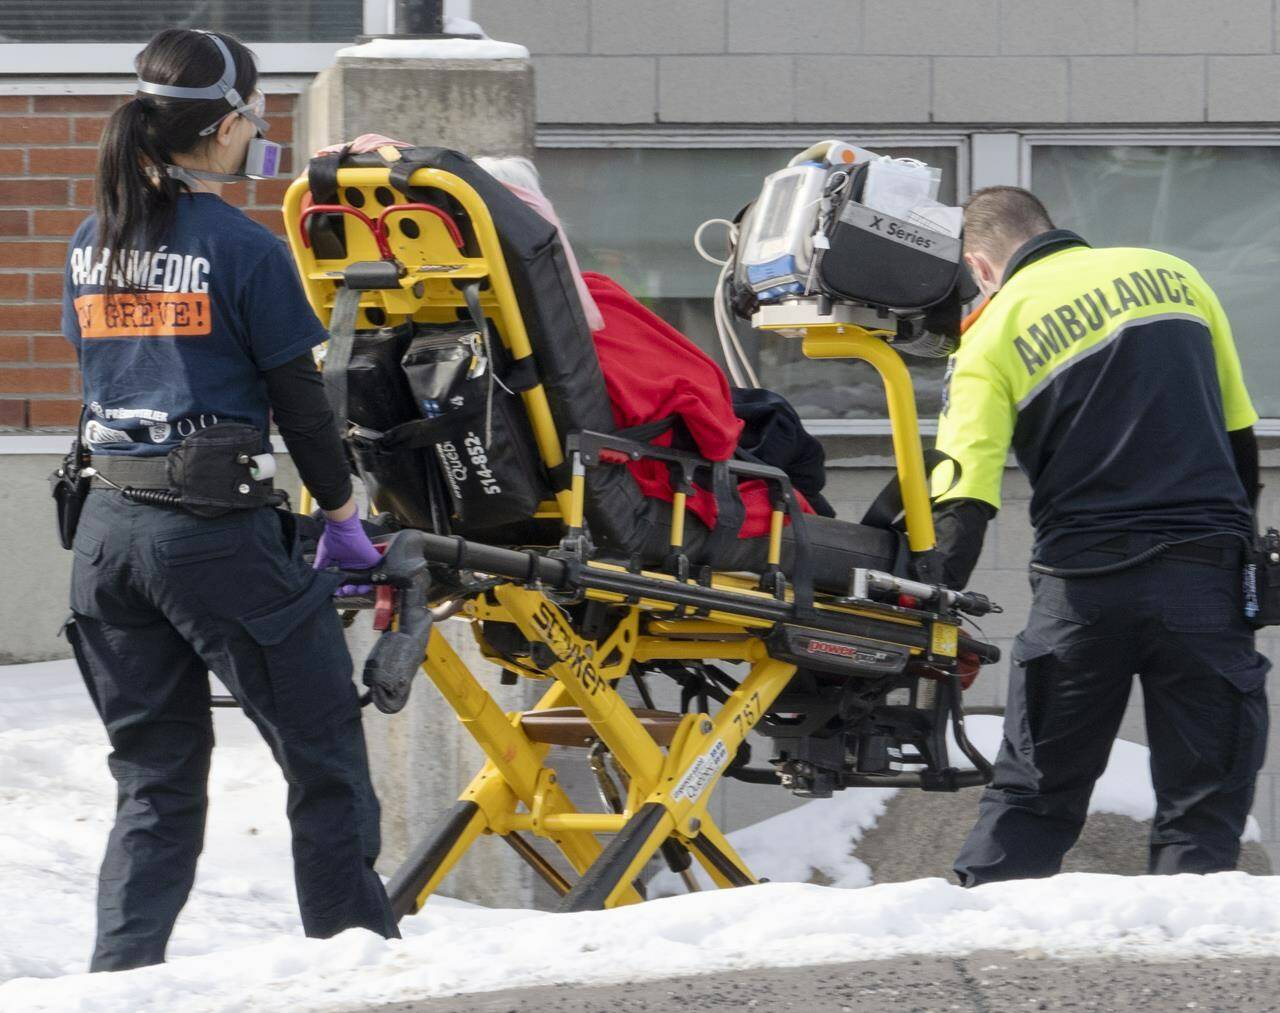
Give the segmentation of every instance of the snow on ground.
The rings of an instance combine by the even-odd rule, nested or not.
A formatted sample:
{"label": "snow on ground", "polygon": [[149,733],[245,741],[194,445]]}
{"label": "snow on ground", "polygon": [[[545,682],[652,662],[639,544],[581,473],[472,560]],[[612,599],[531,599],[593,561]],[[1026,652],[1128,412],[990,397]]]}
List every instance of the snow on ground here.
{"label": "snow on ground", "polygon": [[[0,1010],[321,1010],[530,984],[619,980],[726,969],[991,948],[1034,950],[1064,957],[1105,953],[1162,958],[1230,954],[1280,955],[1280,878],[1255,879],[1237,872],[1210,877],[1132,878],[1077,874],[963,891],[938,879],[867,887],[867,871],[849,848],[878,817],[891,791],[848,791],[730,835],[735,845],[770,884],[743,890],[683,895],[611,912],[565,915],[485,909],[438,897],[403,925],[406,939],[389,943],[357,929],[327,942],[301,939],[293,895],[282,783],[266,749],[238,711],[218,711],[208,839],[193,895],[176,928],[167,965],[107,976],[82,974],[91,945],[96,870],[112,816],[113,786],[105,767],[106,741],[73,667],[62,662],[0,668],[0,912]],[[1152,807],[1143,747],[1120,743],[1093,808],[1145,818]],[[969,734],[987,752],[999,741],[999,719],[972,718]],[[834,887],[799,884],[816,868]]]}
{"label": "snow on ground", "polygon": [[189,1011],[327,1010],[532,984],[604,982],[762,966],[804,965],[922,953],[961,953],[980,948],[1085,956],[1112,954],[1167,959],[1212,955],[1280,955],[1280,882],[1230,872],[1210,877],[1132,878],[1074,874],[1047,880],[991,885],[967,891],[935,879],[847,890],[796,884],[776,884],[668,898],[614,911],[564,915],[493,911],[432,903],[411,921],[410,938],[389,944],[360,929],[327,941],[275,938],[251,947],[113,975],[77,975],[42,981],[27,978],[0,985],[0,1007],[8,1010]]}
{"label": "snow on ground", "polygon": [[[51,976],[84,969],[91,951],[97,870],[114,813],[115,788],[104,761],[110,747],[72,662],[0,667],[0,913],[0,980],[23,975]],[[238,711],[218,710],[214,721],[217,740],[210,782],[211,798],[205,854],[190,905],[179,920],[169,954],[180,956],[245,945],[273,935],[300,931],[294,891],[283,779],[253,727]],[[0,999],[0,1009],[12,1008]]]}

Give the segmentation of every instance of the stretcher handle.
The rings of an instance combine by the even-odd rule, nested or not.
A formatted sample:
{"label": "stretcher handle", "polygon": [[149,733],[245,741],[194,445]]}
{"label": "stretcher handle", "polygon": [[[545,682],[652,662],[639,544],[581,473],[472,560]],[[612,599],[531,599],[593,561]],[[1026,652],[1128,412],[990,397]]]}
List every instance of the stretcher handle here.
{"label": "stretcher handle", "polygon": [[[398,531],[390,538],[398,559],[420,559],[452,571],[473,570],[497,578],[561,590],[594,589],[626,597],[635,595],[700,608],[719,609],[776,622],[793,622],[797,617],[792,603],[761,596],[746,598],[734,592],[649,578],[645,575],[599,569],[530,549],[513,549],[469,541],[460,536],[442,535],[411,528]],[[977,641],[962,630],[958,632],[958,652],[975,654],[984,664],[1000,661],[1001,651],[996,645]],[[879,637],[860,617],[823,616],[831,621],[823,627],[857,636]],[[929,642],[927,631],[915,631],[908,640],[925,649]],[[368,584],[369,571],[360,576]]]}
{"label": "stretcher handle", "polygon": [[452,217],[439,207],[424,203],[406,203],[387,207],[379,216],[376,225],[381,229],[383,237],[389,242],[389,229],[385,222],[390,214],[417,210],[432,214],[439,218],[444,225],[456,247],[461,251],[464,245],[462,234],[457,224]]}
{"label": "stretcher handle", "polygon": [[340,204],[313,204],[302,211],[299,221],[299,230],[304,247],[310,249],[310,238],[305,224],[312,215],[320,213],[337,213],[353,216],[363,223],[371,232],[377,244],[381,259],[390,261],[395,259],[387,240],[386,234],[380,226],[381,222],[376,222],[356,208]]}
{"label": "stretcher handle", "polygon": [[390,603],[392,624],[384,628],[364,664],[362,680],[369,689],[373,704],[385,714],[398,713],[407,703],[415,674],[423,662],[433,624],[433,617],[429,607],[432,582],[428,570],[428,563],[420,543],[401,532],[386,542],[382,558],[376,566],[364,571],[338,570],[344,579],[370,583],[379,588],[394,588]]}

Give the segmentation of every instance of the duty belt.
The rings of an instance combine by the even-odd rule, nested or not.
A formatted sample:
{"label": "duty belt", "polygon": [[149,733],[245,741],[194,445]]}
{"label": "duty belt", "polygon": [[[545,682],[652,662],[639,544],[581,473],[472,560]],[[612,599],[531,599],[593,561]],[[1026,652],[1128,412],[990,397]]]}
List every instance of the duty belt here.
{"label": "duty belt", "polygon": [[[139,457],[122,455],[91,455],[90,465],[96,472],[91,481],[91,488],[121,488],[169,490],[174,486],[169,475],[169,462],[166,456]],[[272,480],[268,479],[256,483],[270,492],[274,487]]]}
{"label": "duty belt", "polygon": [[[1212,535],[1195,541],[1172,545],[1158,556],[1159,559],[1198,563],[1232,569],[1241,565],[1244,543],[1240,538],[1228,535]],[[1087,551],[1097,551],[1127,556],[1133,556],[1149,548],[1149,544],[1141,544],[1128,535],[1122,535],[1090,547]]]}
{"label": "duty belt", "polygon": [[168,473],[168,461],[166,457],[137,457],[121,455],[92,455],[90,463],[97,473],[92,479],[91,488],[106,488],[171,489]]}

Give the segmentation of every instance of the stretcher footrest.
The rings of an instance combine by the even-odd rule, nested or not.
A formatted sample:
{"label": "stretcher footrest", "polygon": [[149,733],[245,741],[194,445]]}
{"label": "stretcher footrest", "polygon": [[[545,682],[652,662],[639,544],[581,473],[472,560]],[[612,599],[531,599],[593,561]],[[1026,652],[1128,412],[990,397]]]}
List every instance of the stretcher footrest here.
{"label": "stretcher footrest", "polygon": [[[587,748],[600,737],[582,710],[574,707],[561,707],[523,713],[520,718],[522,730],[532,741],[550,745]],[[676,712],[637,708],[633,712],[645,729],[660,747],[669,747],[684,715]]]}

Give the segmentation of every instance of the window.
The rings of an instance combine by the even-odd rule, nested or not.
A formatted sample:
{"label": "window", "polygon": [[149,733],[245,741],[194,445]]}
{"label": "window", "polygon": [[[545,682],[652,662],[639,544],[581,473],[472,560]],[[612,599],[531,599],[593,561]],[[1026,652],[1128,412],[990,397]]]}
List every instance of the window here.
{"label": "window", "polygon": [[[719,269],[698,256],[691,243],[696,227],[709,218],[730,218],[758,195],[764,176],[780,168],[810,140],[778,147],[741,146],[731,147],[542,147],[537,159],[547,194],[555,205],[583,268],[610,275],[670,323],[722,361],[713,320],[711,298]],[[866,363],[804,359],[797,341],[744,326],[740,334],[762,384],[786,395],[805,419],[884,419],[887,413],[880,380]],[[877,144],[868,140],[859,142],[885,153],[918,158],[943,169],[942,202],[954,203],[957,193],[958,144],[906,147]],[[945,361],[915,360],[912,364],[921,416],[927,418],[938,413]],[[709,229],[706,246],[713,250],[717,241]]]}
{"label": "window", "polygon": [[1229,316],[1255,406],[1263,417],[1280,417],[1280,357],[1276,349],[1276,320],[1280,318],[1280,227],[1280,146],[1259,143],[1226,145],[1205,137],[1200,144],[1086,144],[1075,142],[1036,144],[1030,148],[1030,186],[1045,202],[1059,226],[1075,230],[1097,246],[1147,246],[1173,253],[1194,265],[1217,292]]}
{"label": "window", "polygon": [[204,28],[225,31],[250,42],[349,42],[362,31],[363,0],[226,0],[210,3],[199,0],[176,0],[160,3],[137,0],[5,0],[0,6],[0,43],[144,42],[161,29],[176,27]]}

